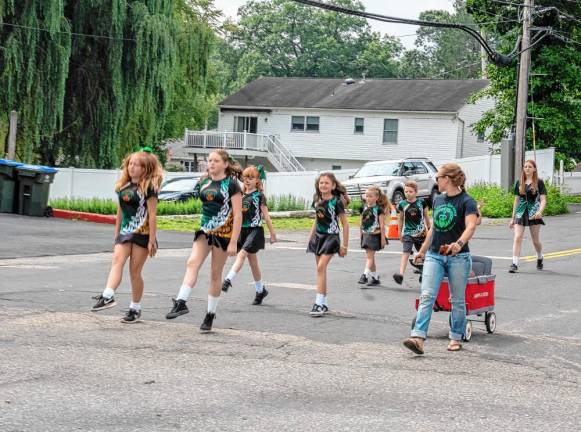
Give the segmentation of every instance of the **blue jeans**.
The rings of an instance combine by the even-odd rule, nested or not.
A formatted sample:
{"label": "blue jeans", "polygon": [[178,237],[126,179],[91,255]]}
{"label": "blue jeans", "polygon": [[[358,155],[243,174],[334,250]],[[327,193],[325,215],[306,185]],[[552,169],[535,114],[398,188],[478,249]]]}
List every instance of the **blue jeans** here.
{"label": "blue jeans", "polygon": [[472,263],[471,255],[467,253],[461,253],[455,256],[446,256],[428,251],[425,260],[423,268],[420,300],[417,313],[415,326],[411,333],[412,337],[426,338],[434,304],[438,294],[440,286],[446,271],[448,275],[451,299],[451,328],[449,334],[451,340],[461,340],[465,331],[466,321],[465,290]]}

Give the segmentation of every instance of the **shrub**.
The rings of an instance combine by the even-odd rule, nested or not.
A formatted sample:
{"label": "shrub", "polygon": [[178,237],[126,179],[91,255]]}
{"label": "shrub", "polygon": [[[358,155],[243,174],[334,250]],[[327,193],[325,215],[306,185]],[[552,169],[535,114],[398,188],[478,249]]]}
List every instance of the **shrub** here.
{"label": "shrub", "polygon": [[289,194],[289,195],[272,196],[267,199],[267,205],[270,211],[298,211],[307,209],[309,207],[309,203],[303,198],[294,196]]}
{"label": "shrub", "polygon": [[[56,209],[94,213],[108,215],[115,215],[117,211],[117,203],[115,200],[92,198],[94,199],[55,199],[50,201],[49,205]],[[157,215],[188,215],[201,213],[201,201],[193,199],[183,202],[177,202],[159,201]]]}

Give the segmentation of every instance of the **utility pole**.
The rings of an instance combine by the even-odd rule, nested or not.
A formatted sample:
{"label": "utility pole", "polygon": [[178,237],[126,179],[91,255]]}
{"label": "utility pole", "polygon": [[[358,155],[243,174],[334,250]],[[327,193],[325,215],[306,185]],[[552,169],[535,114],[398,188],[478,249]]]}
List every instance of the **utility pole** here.
{"label": "utility pole", "polygon": [[17,128],[18,118],[18,113],[15,111],[11,111],[10,114],[9,130],[8,145],[7,153],[6,155],[7,159],[15,159],[16,151]]}
{"label": "utility pole", "polygon": [[523,33],[521,47],[518,88],[516,114],[516,132],[514,166],[514,179],[520,178],[522,168],[524,161],[526,138],[527,117],[528,91],[529,74],[531,55],[530,48],[530,35],[531,17],[533,6],[533,0],[524,0],[523,21]]}

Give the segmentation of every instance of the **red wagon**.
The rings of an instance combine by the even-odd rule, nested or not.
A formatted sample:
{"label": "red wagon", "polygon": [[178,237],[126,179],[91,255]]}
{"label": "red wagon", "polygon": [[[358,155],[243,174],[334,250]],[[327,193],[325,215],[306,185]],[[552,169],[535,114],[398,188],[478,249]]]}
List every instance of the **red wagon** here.
{"label": "red wagon", "polygon": [[[468,342],[472,336],[472,322],[483,322],[488,333],[493,333],[496,328],[496,316],[494,311],[495,301],[495,275],[492,274],[492,261],[490,258],[478,256],[472,256],[472,268],[473,276],[468,279],[465,295],[467,320],[463,340]],[[444,278],[442,282],[435,302],[433,308],[433,312],[451,311],[450,295],[448,279]],[[417,311],[420,299],[416,297],[415,306]],[[412,330],[415,326],[416,318],[414,317],[412,324]],[[468,318],[473,315],[476,318]],[[476,317],[484,317],[480,320]]]}

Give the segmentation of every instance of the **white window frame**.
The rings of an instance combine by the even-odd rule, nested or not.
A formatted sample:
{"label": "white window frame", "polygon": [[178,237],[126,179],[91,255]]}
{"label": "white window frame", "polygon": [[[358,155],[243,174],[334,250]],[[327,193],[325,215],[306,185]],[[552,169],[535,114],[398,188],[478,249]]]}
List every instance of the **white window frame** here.
{"label": "white window frame", "polygon": [[[387,118],[385,118],[384,121],[382,139],[382,144],[391,145],[397,145],[398,143],[399,127],[399,119]],[[391,133],[391,134],[395,133],[395,141],[387,141],[386,138],[386,133]],[[387,127],[388,122],[395,122],[396,127],[394,128],[396,129],[386,129]]]}
{"label": "white window frame", "polygon": [[[354,118],[354,134],[359,135],[364,135],[365,125],[365,118]],[[361,124],[359,125],[357,124],[358,119],[359,120],[361,120]],[[357,127],[360,126],[361,127],[361,131],[359,131],[358,132]]]}

